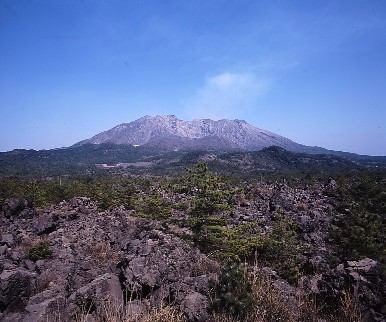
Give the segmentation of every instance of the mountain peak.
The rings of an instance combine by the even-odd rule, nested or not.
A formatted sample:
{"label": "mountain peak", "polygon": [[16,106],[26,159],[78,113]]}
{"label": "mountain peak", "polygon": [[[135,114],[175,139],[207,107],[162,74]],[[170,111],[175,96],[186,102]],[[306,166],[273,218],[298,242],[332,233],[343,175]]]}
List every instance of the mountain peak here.
{"label": "mountain peak", "polygon": [[158,115],[154,116],[146,115],[139,119],[154,119],[156,120],[167,119],[165,120],[170,119],[176,119],[178,118],[174,115]]}
{"label": "mountain peak", "polygon": [[179,119],[174,115],[160,115],[152,116],[146,115],[132,122],[121,124],[107,131],[98,134],[89,139],[80,142],[75,145],[81,145],[87,143],[97,144],[109,142],[119,144],[155,146],[166,149],[207,149],[205,148],[225,150],[229,149],[252,150],[257,150],[274,145],[293,151],[304,151],[304,146],[296,143],[287,138],[271,132],[253,126],[243,120],[233,120],[223,119],[215,121],[210,119],[197,119],[190,121],[184,121]]}

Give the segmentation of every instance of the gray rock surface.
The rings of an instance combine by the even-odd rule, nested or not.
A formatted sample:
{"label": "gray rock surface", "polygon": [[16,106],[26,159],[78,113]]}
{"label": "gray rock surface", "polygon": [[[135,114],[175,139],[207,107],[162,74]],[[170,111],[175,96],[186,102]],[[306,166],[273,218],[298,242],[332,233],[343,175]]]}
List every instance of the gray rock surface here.
{"label": "gray rock surface", "polygon": [[0,276],[0,295],[1,311],[6,314],[8,312],[15,312],[22,311],[26,306],[28,302],[30,297],[34,295],[37,291],[36,280],[36,274],[26,271],[22,269],[16,269],[12,270],[3,270]]}
{"label": "gray rock surface", "polygon": [[7,222],[8,220],[12,220],[18,217],[21,218],[32,218],[36,213],[33,207],[32,201],[28,199],[22,198],[12,198],[5,200],[2,206],[0,214],[0,222]]}
{"label": "gray rock surface", "polygon": [[[139,315],[152,308],[167,305],[173,305],[182,309],[186,316],[196,321],[204,321],[207,315],[208,275],[197,276],[196,264],[208,261],[205,256],[182,240],[163,231],[157,222],[133,217],[130,211],[118,210],[99,211],[97,205],[88,198],[77,198],[49,208],[30,218],[18,219],[19,206],[14,206],[12,211],[8,211],[7,225],[0,226],[0,242],[2,249],[0,255],[0,321],[44,321],[58,317],[62,321],[73,321],[77,314],[88,312],[88,319],[92,320],[95,314],[103,316],[103,308],[107,303],[128,312]],[[43,242],[48,245],[52,251],[52,258],[44,258],[34,261],[27,258],[28,251]]]}
{"label": "gray rock surface", "polygon": [[242,120],[226,120],[226,119],[215,121],[208,119],[201,119],[189,121],[183,121],[177,118],[173,115],[166,115],[164,116],[145,116],[133,122],[121,124],[107,131],[98,134],[89,139],[80,142],[74,145],[79,145],[88,143],[97,144],[109,142],[118,144],[145,145],[160,146],[175,149],[187,148],[191,147],[232,149],[259,150],[265,147],[273,146],[278,146],[291,151],[305,151],[307,147],[303,146],[277,134],[261,129],[255,127]]}
{"label": "gray rock surface", "polygon": [[319,300],[327,303],[330,310],[347,299],[348,290],[352,295],[351,301],[357,301],[364,321],[374,322],[379,321],[385,321],[385,317],[383,312],[385,304],[386,294],[386,281],[379,263],[368,258],[357,261],[348,261],[322,274],[314,276],[311,278],[304,278],[302,282],[303,289],[316,296]]}
{"label": "gray rock surface", "polygon": [[[186,210],[173,209],[173,223],[165,223],[133,216],[133,212],[120,208],[101,211],[95,202],[87,198],[76,198],[58,204],[37,213],[28,201],[16,199],[8,199],[3,206],[0,229],[0,321],[47,321],[47,317],[60,317],[60,321],[73,321],[76,314],[88,312],[87,319],[93,321],[97,314],[102,315],[104,306],[108,303],[119,307],[119,312],[139,316],[150,310],[169,305],[177,307],[189,321],[206,321],[209,317],[208,313],[210,280],[216,280],[219,265],[204,255],[200,251],[176,236],[185,236],[192,233],[188,227],[179,227],[178,221],[187,219]],[[245,186],[242,193],[233,195],[231,201],[235,207],[232,211],[220,214],[229,218],[229,225],[248,224],[253,234],[267,237],[282,216],[296,227],[296,237],[305,248],[301,255],[302,265],[306,268],[298,289],[284,281],[272,268],[267,267],[262,270],[274,288],[284,294],[287,302],[296,307],[299,292],[327,303],[329,308],[341,303],[347,291],[354,295],[363,316],[363,322],[383,322],[386,314],[386,281],[378,262],[368,258],[356,261],[342,261],[334,255],[334,249],[329,238],[329,231],[341,217],[325,194],[323,185],[289,185],[284,181],[279,183],[261,183]],[[52,257],[28,258],[29,251],[42,243],[52,249]],[[183,193],[165,193],[164,197],[170,202],[187,203],[191,197]],[[34,216],[20,216],[24,212],[30,213]]]}

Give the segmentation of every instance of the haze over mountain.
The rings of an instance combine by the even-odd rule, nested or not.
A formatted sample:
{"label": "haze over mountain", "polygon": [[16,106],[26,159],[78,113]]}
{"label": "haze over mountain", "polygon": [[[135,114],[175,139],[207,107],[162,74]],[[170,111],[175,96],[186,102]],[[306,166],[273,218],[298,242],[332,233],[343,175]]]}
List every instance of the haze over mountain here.
{"label": "haze over mountain", "polygon": [[154,146],[165,149],[179,150],[180,149],[208,149],[231,150],[241,150],[256,151],[271,146],[278,146],[287,150],[297,152],[320,153],[325,153],[328,151],[321,148],[304,146],[284,137],[269,131],[255,127],[242,120],[229,120],[225,119],[216,121],[208,119],[198,119],[191,121],[184,121],[179,119],[173,115],[159,115],[154,117],[150,116],[146,116],[129,123],[124,123],[75,144],[77,146],[89,143],[94,144],[109,143],[135,145],[136,146]]}

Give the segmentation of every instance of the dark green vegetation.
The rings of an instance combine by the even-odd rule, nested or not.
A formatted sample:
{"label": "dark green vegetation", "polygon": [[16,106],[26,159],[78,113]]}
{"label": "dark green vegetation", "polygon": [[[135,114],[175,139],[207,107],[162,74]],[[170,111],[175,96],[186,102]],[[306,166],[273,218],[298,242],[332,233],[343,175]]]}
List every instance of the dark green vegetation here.
{"label": "dark green vegetation", "polygon": [[193,232],[193,241],[202,249],[211,250],[215,243],[210,239],[211,235],[210,230],[215,226],[226,224],[226,220],[215,217],[215,214],[223,211],[227,211],[231,209],[230,202],[232,191],[220,178],[209,171],[207,164],[203,163],[199,163],[193,168],[188,170],[188,176],[182,182],[181,192],[185,192],[192,197],[191,207],[189,212],[190,216],[188,223]]}
{"label": "dark green vegetation", "polygon": [[254,296],[251,281],[246,278],[247,274],[246,266],[233,262],[226,265],[221,272],[219,277],[219,281],[213,285],[213,297],[214,297],[212,309],[216,312],[226,313],[241,319],[246,317],[252,310],[254,302]]}
{"label": "dark green vegetation", "polygon": [[347,178],[343,177],[338,179],[339,185],[339,189],[332,191],[327,191],[331,197],[335,200],[337,209],[344,214],[338,223],[337,229],[332,231],[332,235],[335,241],[337,251],[341,259],[346,260],[358,259],[365,257],[373,258],[381,262],[386,272],[386,249],[385,245],[386,241],[386,179],[383,173],[378,172],[374,172],[364,175]]}
{"label": "dark green vegetation", "polygon": [[48,244],[44,242],[41,242],[35,246],[31,247],[28,252],[27,257],[29,259],[35,262],[38,260],[41,260],[51,258],[52,254],[52,251],[49,245],[50,244]]}
{"label": "dark green vegetation", "polygon": [[[98,145],[86,144],[81,146],[58,149],[37,151],[33,150],[16,150],[0,153],[0,177],[17,177],[38,179],[42,178],[69,175],[100,175],[107,172],[114,174],[130,173],[135,174],[174,175],[178,174],[182,175],[187,167],[191,167],[198,162],[205,162],[216,172],[239,177],[243,175],[249,176],[269,172],[290,172],[299,175],[303,172],[325,171],[329,173],[373,167],[386,167],[386,157],[369,157],[343,153],[344,157],[337,155],[296,153],[287,151],[278,147],[269,147],[257,152],[233,151],[199,151],[195,150],[175,151],[170,151],[143,146],[138,147],[105,143]],[[103,169],[102,163],[113,167]]]}

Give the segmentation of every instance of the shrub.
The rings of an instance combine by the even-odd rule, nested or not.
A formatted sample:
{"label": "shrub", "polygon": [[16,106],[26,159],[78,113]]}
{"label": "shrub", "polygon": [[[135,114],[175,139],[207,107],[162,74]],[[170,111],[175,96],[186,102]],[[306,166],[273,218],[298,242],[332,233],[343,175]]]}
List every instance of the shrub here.
{"label": "shrub", "polygon": [[[217,176],[209,170],[206,163],[198,163],[195,167],[187,170],[189,174],[182,182],[183,188],[180,190],[188,192],[192,197],[190,216],[190,227],[192,228],[194,236],[193,237],[194,242],[199,245],[206,241],[207,231],[209,226],[213,226],[213,221],[216,221],[215,214],[221,211],[230,210],[231,208],[229,201],[233,191],[227,187],[220,177]],[[219,218],[220,221],[224,224],[223,219]]]}
{"label": "shrub", "polygon": [[286,218],[281,218],[273,224],[272,231],[268,237],[260,255],[262,259],[270,263],[280,276],[284,278],[290,283],[295,284],[300,276],[303,264],[301,260],[300,255],[304,252],[305,247],[301,242],[298,235],[299,228],[296,223]]}
{"label": "shrub", "polygon": [[48,259],[52,257],[52,251],[49,244],[45,242],[40,242],[40,243],[30,249],[29,249],[28,253],[27,258],[35,262],[35,261],[39,260]]}
{"label": "shrub", "polygon": [[337,251],[340,257],[344,260],[357,260],[365,257],[369,257],[379,261],[383,266],[383,268],[386,272],[386,248],[384,247],[386,239],[385,226],[381,215],[364,212],[360,212],[354,211],[347,214],[340,220],[339,225],[340,226],[330,231],[335,241]]}
{"label": "shrub", "polygon": [[343,181],[334,193],[330,193],[330,197],[334,199],[337,211],[342,214],[337,225],[330,230],[330,235],[334,241],[336,251],[339,257],[343,260],[357,260],[365,257],[369,257],[380,262],[386,273],[386,248],[384,247],[386,239],[386,180],[383,175],[377,174],[365,173],[361,176],[357,177],[350,181]]}
{"label": "shrub", "polygon": [[211,310],[215,312],[226,313],[238,318],[243,318],[248,315],[254,303],[254,296],[252,290],[252,284],[250,279],[248,279],[245,266],[238,263],[232,263],[225,266],[220,273],[218,282],[212,285],[212,297]]}
{"label": "shrub", "polygon": [[134,203],[136,212],[137,212],[137,216],[146,218],[157,219],[166,219],[170,217],[172,212],[171,205],[170,203],[165,201],[159,194],[153,193],[152,195],[146,196],[137,197]]}
{"label": "shrub", "polygon": [[264,248],[267,240],[256,232],[256,224],[252,223],[238,224],[240,225],[230,227],[224,225],[224,219],[221,223],[218,219],[215,225],[204,225],[200,235],[201,239],[196,242],[205,253],[213,253],[218,259],[225,260],[229,259],[239,261],[246,261],[250,262],[255,259],[256,253],[260,253]]}

